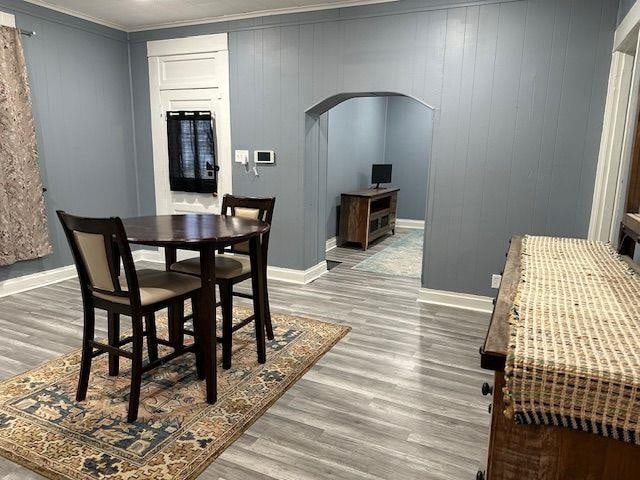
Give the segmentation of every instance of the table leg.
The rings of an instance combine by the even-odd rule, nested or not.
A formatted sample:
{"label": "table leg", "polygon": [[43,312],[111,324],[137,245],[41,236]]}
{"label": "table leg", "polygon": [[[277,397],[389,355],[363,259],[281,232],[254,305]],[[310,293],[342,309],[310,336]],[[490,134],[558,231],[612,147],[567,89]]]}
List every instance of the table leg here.
{"label": "table leg", "polygon": [[263,266],[263,257],[261,249],[259,236],[255,236],[250,239],[250,256],[252,276],[253,304],[254,304],[255,326],[257,349],[258,362],[262,364],[266,362],[266,348],[264,323],[265,315],[265,270]]}
{"label": "table leg", "polygon": [[213,405],[217,400],[217,372],[216,329],[215,256],[215,248],[205,244],[200,251],[200,259],[202,287],[199,302],[197,326],[196,339],[203,357],[207,402]]}
{"label": "table leg", "polygon": [[[175,302],[168,307],[168,319],[169,341],[174,349],[179,349],[183,347],[184,343],[184,325],[183,321],[184,317],[184,303]],[[165,247],[165,270],[169,271],[172,264],[174,264],[177,260],[177,251],[175,247]]]}

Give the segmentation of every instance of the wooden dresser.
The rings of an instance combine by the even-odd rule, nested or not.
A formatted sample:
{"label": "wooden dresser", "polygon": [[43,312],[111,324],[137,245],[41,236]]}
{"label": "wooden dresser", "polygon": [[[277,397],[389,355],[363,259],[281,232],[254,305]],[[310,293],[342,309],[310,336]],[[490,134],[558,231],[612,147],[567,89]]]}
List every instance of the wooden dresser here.
{"label": "wooden dresser", "polygon": [[361,244],[363,250],[367,250],[370,242],[391,232],[395,234],[395,227],[397,212],[397,196],[399,188],[372,188],[363,190],[341,194],[340,226],[339,231],[339,241],[341,245],[348,242],[353,242]]}
{"label": "wooden dresser", "polygon": [[628,480],[640,478],[640,446],[585,432],[560,427],[519,425],[505,416],[502,390],[505,385],[504,371],[509,337],[509,318],[520,274],[520,255],[523,238],[515,237],[511,240],[501,284],[485,341],[480,350],[482,368],[494,371],[494,385],[484,384],[481,391],[485,396],[493,395],[490,407],[492,413],[487,470],[478,472],[477,479],[500,480]]}

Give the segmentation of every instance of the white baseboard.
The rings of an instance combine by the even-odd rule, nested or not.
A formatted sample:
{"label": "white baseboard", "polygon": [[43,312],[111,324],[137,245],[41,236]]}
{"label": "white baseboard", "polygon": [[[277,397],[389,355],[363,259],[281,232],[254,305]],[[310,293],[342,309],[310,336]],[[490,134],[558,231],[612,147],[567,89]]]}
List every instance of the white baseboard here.
{"label": "white baseboard", "polygon": [[396,219],[396,228],[415,229],[424,229],[425,225],[425,220],[401,219]]}
{"label": "white baseboard", "polygon": [[[77,277],[77,271],[75,265],[70,265],[5,280],[0,282],[0,298],[56,283]],[[160,260],[159,252],[150,250],[140,250],[132,252],[134,261],[143,260],[156,262],[160,261],[164,262],[164,259]]]}
{"label": "white baseboard", "polygon": [[423,303],[439,306],[445,306],[457,308],[465,310],[487,313],[492,313],[493,309],[493,299],[488,297],[456,292],[436,290],[425,288],[421,288],[418,297],[417,301]]}
{"label": "white baseboard", "polygon": [[[292,283],[301,284],[306,284],[316,279],[327,271],[326,261],[322,261],[313,267],[305,270],[301,270],[272,266],[267,266],[267,277],[270,279]],[[134,253],[134,260],[141,260],[158,263],[164,263],[164,255],[161,249],[156,251],[150,250],[139,250]],[[178,250],[178,260],[181,260],[197,256],[197,252],[186,251]]]}
{"label": "white baseboard", "polygon": [[0,282],[0,298],[19,293],[43,286],[49,285],[77,277],[77,273],[75,265],[70,265],[32,274],[22,276],[5,280]]}
{"label": "white baseboard", "polygon": [[[0,281],[0,298],[78,277],[75,265],[70,265],[62,267]],[[267,271],[268,278],[276,280],[299,284],[309,283],[327,272],[326,260],[306,270],[300,270],[268,266]],[[164,263],[164,253],[160,250],[138,250],[131,253],[135,261],[145,261],[157,263]],[[194,256],[194,252],[180,251],[178,256],[180,260]]]}
{"label": "white baseboard", "polygon": [[164,252],[160,250],[138,250],[131,253],[132,254],[134,261],[146,261],[156,263],[165,263],[164,256]]}
{"label": "white baseboard", "polygon": [[326,252],[327,252],[337,247],[337,237],[336,236],[329,238],[326,242]]}
{"label": "white baseboard", "polygon": [[[301,270],[272,266],[267,266],[267,277],[270,279],[298,284],[306,284],[316,279],[327,271],[326,261],[324,261],[306,270]],[[164,263],[164,255],[161,248],[157,251],[149,250],[139,250],[134,253],[134,260],[141,260],[158,263]],[[178,260],[183,260],[187,258],[191,258],[197,256],[197,252],[178,250]]]}
{"label": "white baseboard", "polygon": [[322,261],[316,265],[306,270],[300,270],[271,266],[267,266],[267,275],[268,279],[278,280],[281,281],[298,284],[306,284],[318,278],[328,271],[326,261]]}

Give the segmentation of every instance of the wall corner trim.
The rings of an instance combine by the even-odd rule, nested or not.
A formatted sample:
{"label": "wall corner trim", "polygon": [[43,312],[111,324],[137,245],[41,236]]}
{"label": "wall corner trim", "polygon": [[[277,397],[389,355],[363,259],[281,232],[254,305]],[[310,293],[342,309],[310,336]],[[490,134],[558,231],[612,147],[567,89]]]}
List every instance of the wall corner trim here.
{"label": "wall corner trim", "polygon": [[403,219],[396,219],[396,228],[415,229],[425,229],[425,220]]}
{"label": "wall corner trim", "polygon": [[493,299],[489,297],[449,291],[436,290],[425,288],[420,288],[417,301],[421,303],[437,306],[443,306],[484,313],[492,313],[493,309]]}
{"label": "wall corner trim", "polygon": [[305,270],[300,270],[271,266],[267,266],[267,275],[269,279],[281,281],[298,284],[307,284],[317,279],[328,271],[326,261],[323,261]]}

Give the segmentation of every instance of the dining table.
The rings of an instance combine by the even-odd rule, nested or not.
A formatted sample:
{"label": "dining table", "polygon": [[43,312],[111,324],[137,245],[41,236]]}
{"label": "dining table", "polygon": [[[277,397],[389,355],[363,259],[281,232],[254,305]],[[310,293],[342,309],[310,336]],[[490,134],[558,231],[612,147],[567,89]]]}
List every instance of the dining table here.
{"label": "dining table", "polygon": [[[258,346],[258,361],[263,364],[266,360],[264,320],[265,316],[265,306],[266,271],[260,245],[262,235],[270,230],[269,224],[263,221],[233,216],[204,213],[190,213],[186,214],[142,216],[123,219],[128,243],[165,248],[165,267],[168,271],[177,258],[177,250],[199,251],[200,263],[201,290],[197,307],[194,311],[194,338],[203,362],[202,375],[206,383],[206,399],[211,405],[217,401],[216,294],[215,257],[217,251],[229,246],[248,241],[251,267],[257,342]],[[183,340],[171,330],[180,312],[170,309],[169,315],[170,340],[174,348],[183,348]]]}

